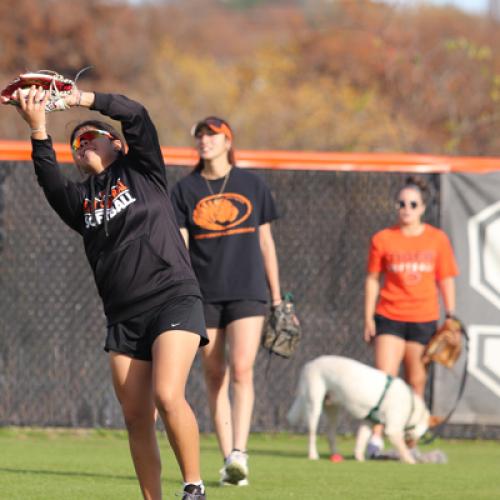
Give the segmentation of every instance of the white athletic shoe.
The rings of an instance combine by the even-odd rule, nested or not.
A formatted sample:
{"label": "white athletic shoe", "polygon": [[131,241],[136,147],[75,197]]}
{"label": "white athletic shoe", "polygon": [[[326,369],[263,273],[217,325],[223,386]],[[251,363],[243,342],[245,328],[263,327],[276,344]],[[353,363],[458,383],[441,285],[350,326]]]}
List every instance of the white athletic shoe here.
{"label": "white athletic shoe", "polygon": [[415,446],[415,447],[409,449],[410,453],[416,462],[423,462],[423,455],[421,451]]}
{"label": "white athletic shoe", "polygon": [[384,449],[384,442],[382,438],[378,436],[372,436],[369,441],[366,450],[366,459],[373,459],[378,457]]}
{"label": "white athletic shoe", "polygon": [[220,484],[222,485],[245,486],[249,484],[248,479],[248,455],[244,452],[233,450],[225,461],[225,465],[220,471],[221,475]]}

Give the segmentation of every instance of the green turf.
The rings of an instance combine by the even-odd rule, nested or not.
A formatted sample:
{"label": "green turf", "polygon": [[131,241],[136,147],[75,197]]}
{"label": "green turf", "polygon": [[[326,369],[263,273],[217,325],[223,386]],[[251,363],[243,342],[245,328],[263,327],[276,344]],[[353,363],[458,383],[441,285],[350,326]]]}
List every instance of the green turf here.
{"label": "green turf", "polygon": [[[492,441],[437,441],[421,450],[439,448],[446,452],[450,462],[445,465],[423,465],[409,466],[393,462],[355,463],[352,458],[353,439],[340,438],[339,451],[347,457],[343,463],[335,464],[328,461],[326,441],[320,438],[321,461],[310,461],[305,458],[306,440],[304,436],[285,434],[270,435],[253,434],[250,441],[250,487],[218,487],[218,472],[221,462],[214,436],[202,436],[202,466],[209,499],[268,500],[301,499],[428,499],[500,499],[500,444]],[[14,428],[0,428],[0,499],[19,500],[124,500],[141,498],[129,456],[128,445],[125,433],[120,431],[91,430],[87,431]],[[164,498],[173,500],[180,489],[180,476],[165,438],[161,436],[161,449],[164,467]]]}

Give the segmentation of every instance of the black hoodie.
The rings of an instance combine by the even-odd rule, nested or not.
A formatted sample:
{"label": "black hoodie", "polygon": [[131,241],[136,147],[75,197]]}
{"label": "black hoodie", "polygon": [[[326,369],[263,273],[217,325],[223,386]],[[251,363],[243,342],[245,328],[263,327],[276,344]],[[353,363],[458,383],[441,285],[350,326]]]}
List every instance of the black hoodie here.
{"label": "black hoodie", "polygon": [[188,253],[177,225],[168,193],[165,167],[155,127],[143,106],[121,95],[96,93],[92,108],[121,123],[128,150],[125,155],[121,154],[105,171],[80,183],[71,182],[60,172],[50,138],[45,140],[32,140],[33,151],[32,156],[38,181],[49,203],[65,223],[83,236],[85,251],[97,284],[109,325],[132,317],[163,303],[170,298],[183,295],[200,295],[199,287],[191,267]]}

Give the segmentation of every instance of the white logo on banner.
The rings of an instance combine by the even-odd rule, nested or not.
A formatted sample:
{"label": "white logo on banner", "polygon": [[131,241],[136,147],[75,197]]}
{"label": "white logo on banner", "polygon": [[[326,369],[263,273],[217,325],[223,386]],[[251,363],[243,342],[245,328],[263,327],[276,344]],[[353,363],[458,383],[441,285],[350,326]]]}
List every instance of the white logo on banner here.
{"label": "white logo on banner", "polygon": [[468,228],[468,232],[470,259],[470,285],[484,297],[500,310],[500,201],[484,209],[473,217],[469,219]]}
{"label": "white logo on banner", "polygon": [[469,343],[469,366],[468,371],[500,398],[500,365],[498,361],[500,358],[500,326],[480,325],[472,325],[468,327]]}

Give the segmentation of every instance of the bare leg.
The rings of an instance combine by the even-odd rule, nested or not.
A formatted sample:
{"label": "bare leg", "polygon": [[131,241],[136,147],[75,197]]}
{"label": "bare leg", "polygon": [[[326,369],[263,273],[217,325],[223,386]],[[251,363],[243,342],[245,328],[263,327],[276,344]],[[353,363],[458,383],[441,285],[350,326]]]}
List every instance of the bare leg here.
{"label": "bare leg", "polygon": [[260,341],[264,318],[259,316],[240,319],[232,322],[226,327],[226,333],[229,345],[229,354],[234,394],[233,413],[233,420],[234,438],[233,447],[242,451],[246,450],[249,435],[254,402],[253,368]]}
{"label": "bare leg", "polygon": [[130,450],[136,472],[144,499],[149,500],[161,500],[161,465],[155,429],[155,410],[152,389],[151,377],[152,369],[150,362],[133,359],[121,354],[111,353],[109,358],[115,392],[121,405],[128,432]]}
{"label": "bare leg", "polygon": [[202,355],[204,374],[207,389],[209,405],[214,426],[220,449],[225,459],[229,455],[233,447],[233,433],[229,395],[229,371],[225,357],[225,335],[222,329],[209,328],[207,331],[210,343],[203,348]]}
{"label": "bare leg", "polygon": [[190,369],[196,354],[199,344],[200,337],[194,333],[183,331],[169,331],[160,335],[155,341],[152,348],[153,362],[153,386],[155,402],[168,434],[169,441],[174,451],[185,482],[196,482],[200,480],[199,445],[199,431],[195,416],[185,397],[185,388]]}
{"label": "bare leg", "polygon": [[426,370],[421,358],[425,348],[425,346],[416,342],[407,342],[403,360],[405,369],[405,381],[413,388],[415,392],[423,398],[424,396],[427,375]]}
{"label": "bare leg", "polygon": [[[375,336],[375,367],[390,375],[395,377],[398,376],[400,365],[404,356],[406,341],[405,340],[395,335],[385,334]],[[381,438],[383,433],[383,425],[379,424],[373,425],[373,435]]]}

